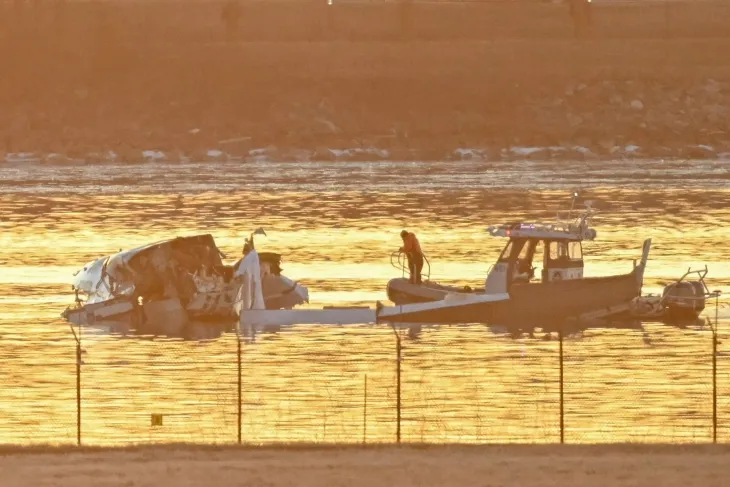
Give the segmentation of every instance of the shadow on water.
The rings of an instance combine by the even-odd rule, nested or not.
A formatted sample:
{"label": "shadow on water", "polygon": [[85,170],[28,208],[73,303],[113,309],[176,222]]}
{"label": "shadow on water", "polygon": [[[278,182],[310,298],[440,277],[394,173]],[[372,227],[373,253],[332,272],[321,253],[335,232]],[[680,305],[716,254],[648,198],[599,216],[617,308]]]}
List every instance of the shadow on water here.
{"label": "shadow on water", "polygon": [[[122,338],[153,339],[157,338],[176,339],[187,341],[204,341],[217,340],[227,334],[237,334],[237,327],[235,321],[191,321],[181,327],[160,322],[142,324],[134,326],[130,323],[119,321],[107,321],[83,326],[88,330],[105,335]],[[636,319],[621,319],[602,322],[575,322],[568,324],[553,323],[544,325],[523,327],[492,324],[484,324],[487,334],[515,340],[529,339],[547,341],[558,340],[562,329],[564,339],[581,340],[589,330],[628,330],[642,333],[646,345],[652,342],[644,325],[656,322],[646,322]],[[259,338],[276,336],[282,333],[290,333],[302,329],[302,325],[276,325],[254,326],[242,326],[238,332],[242,340],[253,345]],[[417,344],[422,338],[425,330],[435,331],[445,326],[474,326],[472,325],[443,325],[412,323],[401,324],[398,330],[404,339]],[[711,329],[706,320],[701,317],[694,320],[669,320],[655,323],[681,330],[703,331]],[[370,327],[391,328],[386,324],[379,325],[362,325]]]}
{"label": "shadow on water", "polygon": [[632,318],[625,318],[601,321],[593,321],[562,323],[553,323],[539,326],[523,327],[496,325],[486,325],[489,332],[493,335],[516,339],[540,339],[546,341],[559,340],[561,330],[565,339],[578,340],[585,338],[585,333],[591,330],[626,330],[640,332],[646,344],[650,346],[651,340],[645,325],[657,324],[681,330],[703,331],[710,330],[709,324],[705,318],[701,317],[694,319],[666,319],[662,321],[644,321]]}
{"label": "shadow on water", "polygon": [[136,325],[123,321],[105,321],[89,325],[84,325],[83,329],[93,333],[128,339],[130,338],[143,339],[165,338],[170,339],[181,339],[187,341],[204,341],[220,339],[224,334],[235,332],[235,322],[212,322],[190,321],[182,327],[161,322],[147,323]]}

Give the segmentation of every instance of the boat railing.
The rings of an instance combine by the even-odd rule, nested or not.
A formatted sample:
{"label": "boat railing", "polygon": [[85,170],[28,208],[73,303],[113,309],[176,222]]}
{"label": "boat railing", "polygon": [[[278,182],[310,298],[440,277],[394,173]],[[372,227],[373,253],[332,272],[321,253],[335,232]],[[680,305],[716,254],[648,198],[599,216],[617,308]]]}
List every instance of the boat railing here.
{"label": "boat railing", "polygon": [[[708,268],[706,264],[703,269],[692,269],[691,267],[678,279],[673,283],[678,284],[686,280],[689,275],[697,275],[697,281],[703,286],[703,294],[698,296],[687,296],[683,295],[678,299],[680,299],[686,302],[704,302],[711,298],[717,298],[721,295],[721,291],[710,291],[704,279],[708,273]],[[664,305],[666,301],[675,297],[671,295],[663,293],[657,296],[650,294],[647,296],[651,297],[655,297],[659,299],[658,303]]]}
{"label": "boat railing", "polygon": [[675,282],[680,283],[687,279],[688,276],[693,275],[697,275],[697,281],[701,283],[704,291],[704,296],[690,297],[683,297],[683,299],[693,299],[697,300],[706,299],[713,297],[717,297],[721,294],[720,291],[710,291],[705,281],[705,278],[708,273],[708,266],[706,265],[701,269],[693,269],[689,266],[688,270]]}
{"label": "boat railing", "polygon": [[556,224],[559,226],[564,226],[568,228],[573,227],[589,226],[592,218],[595,214],[595,210],[592,208],[588,208],[583,213],[579,213],[575,210],[559,210],[556,215]]}
{"label": "boat railing", "polygon": [[[405,278],[406,274],[410,274],[406,253],[402,251],[395,251],[391,253],[390,261],[392,266],[397,269],[401,270],[402,276],[400,276]],[[426,255],[422,253],[424,260],[424,265],[421,273],[422,277],[422,280],[429,281],[430,279],[430,269],[431,271],[430,263]]]}
{"label": "boat railing", "polygon": [[676,282],[681,282],[685,280],[688,276],[692,274],[696,274],[699,282],[701,282],[704,288],[709,295],[710,292],[706,285],[704,280],[708,272],[708,267],[706,264],[703,269],[695,269],[693,270],[690,266],[688,269]]}

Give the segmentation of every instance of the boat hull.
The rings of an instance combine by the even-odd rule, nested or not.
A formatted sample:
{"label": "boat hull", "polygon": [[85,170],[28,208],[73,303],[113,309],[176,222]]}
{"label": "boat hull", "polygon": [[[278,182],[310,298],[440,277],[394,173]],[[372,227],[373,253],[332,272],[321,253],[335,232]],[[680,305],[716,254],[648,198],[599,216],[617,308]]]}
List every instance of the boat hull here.
{"label": "boat hull", "polygon": [[[582,315],[616,307],[630,302],[641,294],[641,274],[638,268],[625,275],[602,277],[597,277],[541,283],[516,284],[511,287],[508,300],[480,302],[478,296],[487,296],[483,293],[452,293],[464,296],[465,302],[463,306],[438,308],[420,312],[404,313],[390,318],[391,321],[429,323],[481,323],[507,325],[548,327],[572,319],[578,318]],[[419,289],[430,285],[415,285],[397,280],[392,280],[388,286],[388,296],[397,305],[435,301],[448,298],[449,292],[439,288]]]}
{"label": "boat hull", "polygon": [[[164,308],[158,311],[149,313],[151,309],[168,300],[155,300],[139,306],[129,296],[122,296],[103,301],[68,308],[62,314],[63,318],[75,325],[96,325],[100,323],[123,323],[133,327],[155,322],[161,323],[194,320],[201,322],[233,322],[237,314],[235,307],[239,285],[232,283],[223,288],[204,292],[197,292],[191,300],[181,305],[172,312]],[[291,309],[303,303],[308,299],[307,290],[293,281],[283,276],[268,275],[262,280],[264,284],[264,302],[267,310]],[[180,313],[185,314],[185,319],[178,317]]]}
{"label": "boat hull", "polygon": [[483,294],[484,290],[478,291],[473,291],[466,287],[450,286],[441,285],[433,282],[427,281],[419,285],[413,284],[406,278],[396,278],[390,280],[387,285],[387,295],[389,300],[398,305],[405,304],[420,303],[443,300],[449,294],[453,293],[470,295],[475,294]]}

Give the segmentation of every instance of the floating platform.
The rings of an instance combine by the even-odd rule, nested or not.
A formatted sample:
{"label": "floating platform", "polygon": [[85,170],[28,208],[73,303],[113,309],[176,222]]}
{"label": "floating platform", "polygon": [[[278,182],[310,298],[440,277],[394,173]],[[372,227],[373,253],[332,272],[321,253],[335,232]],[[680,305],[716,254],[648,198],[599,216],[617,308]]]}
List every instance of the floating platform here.
{"label": "floating platform", "polygon": [[265,327],[272,326],[313,325],[342,325],[377,324],[377,310],[367,307],[327,307],[320,309],[263,310],[257,309],[242,310],[240,317],[240,325]]}
{"label": "floating platform", "polygon": [[449,319],[444,322],[443,317],[445,313],[457,315],[476,306],[507,301],[511,298],[506,292],[497,294],[469,295],[448,295],[445,299],[437,301],[390,306],[385,306],[377,302],[375,308],[365,307],[336,307],[332,306],[319,309],[302,309],[280,310],[253,309],[243,306],[239,315],[240,324],[246,326],[261,326],[305,324],[340,325],[394,323],[448,323]]}

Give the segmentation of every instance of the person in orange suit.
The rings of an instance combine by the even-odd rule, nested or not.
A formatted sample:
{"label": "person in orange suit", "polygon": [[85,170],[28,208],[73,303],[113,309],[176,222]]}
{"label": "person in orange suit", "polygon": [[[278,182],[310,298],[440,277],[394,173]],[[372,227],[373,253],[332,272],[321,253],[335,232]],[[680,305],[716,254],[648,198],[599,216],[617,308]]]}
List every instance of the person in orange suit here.
{"label": "person in orange suit", "polygon": [[414,233],[403,230],[400,235],[403,241],[403,245],[399,250],[405,253],[407,258],[410,275],[410,282],[413,284],[421,284],[421,273],[424,263],[424,259],[421,247],[419,241]]}

